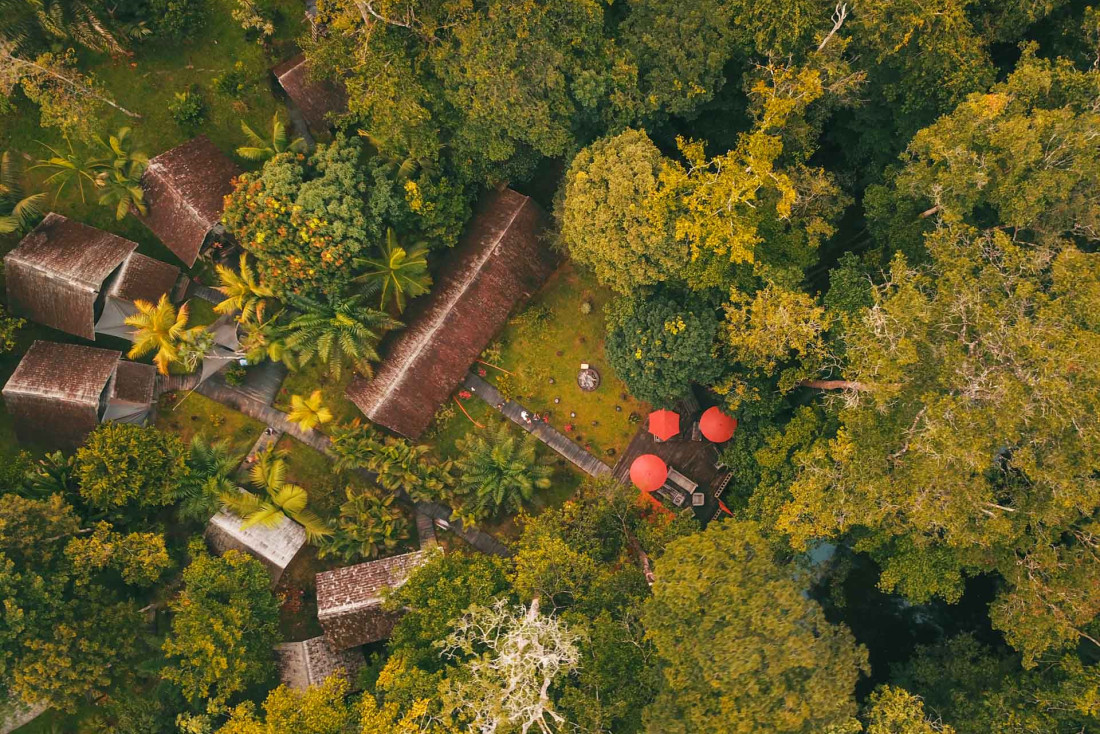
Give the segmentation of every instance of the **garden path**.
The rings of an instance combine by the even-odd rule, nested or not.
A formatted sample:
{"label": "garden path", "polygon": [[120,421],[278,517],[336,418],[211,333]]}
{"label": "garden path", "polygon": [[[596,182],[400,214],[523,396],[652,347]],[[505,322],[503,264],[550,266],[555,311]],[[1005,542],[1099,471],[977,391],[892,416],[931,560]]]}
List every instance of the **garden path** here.
{"label": "garden path", "polygon": [[526,408],[517,402],[503,399],[498,390],[482,378],[471,372],[467,376],[463,384],[465,388],[505,415],[509,419],[534,436],[589,475],[596,476],[611,474],[611,467],[579,446],[564,434],[545,422],[537,422],[527,423],[520,415]]}
{"label": "garden path", "polygon": [[[227,385],[223,381],[211,379],[195,388],[197,392],[264,423],[279,434],[285,433],[320,452],[330,456],[331,439],[317,430],[305,430],[289,420],[287,414],[244,393],[237,389]],[[441,523],[477,550],[492,555],[507,556],[511,555],[510,549],[496,538],[479,529],[467,528],[457,518],[451,521],[452,511],[448,506],[437,503],[415,503],[416,512]],[[364,475],[373,482],[374,475],[363,470]],[[400,498],[405,501],[412,501],[401,492]]]}

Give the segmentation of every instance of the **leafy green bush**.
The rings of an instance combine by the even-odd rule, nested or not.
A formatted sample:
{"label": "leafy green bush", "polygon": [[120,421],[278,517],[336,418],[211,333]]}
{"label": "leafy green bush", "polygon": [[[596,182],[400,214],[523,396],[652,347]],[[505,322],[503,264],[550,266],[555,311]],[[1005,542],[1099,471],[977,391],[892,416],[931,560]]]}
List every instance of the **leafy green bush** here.
{"label": "leafy green bush", "polygon": [[192,129],[200,125],[205,119],[207,112],[206,104],[199,92],[193,89],[180,93],[176,93],[174,101],[169,104],[169,112],[173,119],[181,128]]}
{"label": "leafy green bush", "polygon": [[242,98],[247,91],[249,79],[242,62],[238,60],[233,67],[213,79],[212,86],[215,92],[236,99]]}
{"label": "leafy green bush", "polygon": [[247,372],[246,368],[239,364],[235,363],[227,367],[224,376],[226,384],[236,387],[244,383]]}
{"label": "leafy green bush", "polygon": [[207,4],[206,0],[150,0],[148,4],[149,11],[146,20],[152,23],[155,35],[171,40],[181,41],[195,38],[206,22]]}

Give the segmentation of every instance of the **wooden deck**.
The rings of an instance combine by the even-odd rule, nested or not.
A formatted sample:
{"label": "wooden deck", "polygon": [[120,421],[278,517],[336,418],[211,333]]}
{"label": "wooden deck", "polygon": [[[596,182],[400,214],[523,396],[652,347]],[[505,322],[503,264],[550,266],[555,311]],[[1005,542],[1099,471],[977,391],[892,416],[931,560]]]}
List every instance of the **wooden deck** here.
{"label": "wooden deck", "polygon": [[469,373],[463,384],[465,388],[499,411],[520,427],[537,438],[590,476],[599,476],[609,474],[612,469],[599,459],[579,446],[572,440],[549,424],[541,422],[528,423],[520,416],[525,407],[514,401],[505,401],[496,388],[474,373]]}
{"label": "wooden deck", "polygon": [[[691,441],[691,423],[699,418],[698,405],[693,409],[689,406],[678,406],[677,411],[681,416],[681,434],[669,441],[659,442],[648,432],[645,421],[622,455],[614,470],[614,477],[625,484],[630,482],[629,474],[630,466],[637,457],[643,454],[655,454],[664,460],[668,466],[698,484],[698,491],[703,492],[706,500],[704,505],[692,508],[697,519],[705,524],[713,518],[718,510],[718,501],[715,494],[720,488],[724,488],[729,472],[716,466],[718,456],[715,445],[705,439],[698,441]],[[680,508],[673,507],[670,503],[662,503],[675,511],[691,506],[687,504]]]}

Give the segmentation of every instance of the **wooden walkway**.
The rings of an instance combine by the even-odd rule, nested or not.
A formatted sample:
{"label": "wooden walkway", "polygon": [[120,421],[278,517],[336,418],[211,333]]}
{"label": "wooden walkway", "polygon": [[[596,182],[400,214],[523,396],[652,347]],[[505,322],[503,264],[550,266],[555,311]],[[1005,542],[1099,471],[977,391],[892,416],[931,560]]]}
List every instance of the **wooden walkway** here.
{"label": "wooden walkway", "polygon": [[225,295],[214,288],[198,283],[191,281],[187,289],[186,296],[189,298],[200,298],[214,304],[220,303],[226,299]]}
{"label": "wooden walkway", "polygon": [[505,401],[496,388],[480,377],[470,372],[462,385],[525,430],[530,433],[590,476],[598,476],[611,474],[612,468],[590,453],[586,451],[565,435],[547,423],[541,422],[528,423],[520,416],[525,407],[514,401]]}
{"label": "wooden walkway", "polygon": [[[331,441],[327,435],[315,430],[305,430],[288,420],[286,413],[260,402],[221,382],[209,380],[197,388],[197,392],[264,423],[280,434],[288,434],[314,449],[331,457]],[[452,510],[444,505],[436,503],[420,503],[414,505],[417,512],[439,521],[476,549],[487,554],[505,556],[511,555],[511,550],[497,539],[481,530],[464,528],[459,520],[451,520]],[[403,493],[398,493],[399,499],[412,504],[411,500]],[[362,471],[367,478],[374,482],[375,475]]]}

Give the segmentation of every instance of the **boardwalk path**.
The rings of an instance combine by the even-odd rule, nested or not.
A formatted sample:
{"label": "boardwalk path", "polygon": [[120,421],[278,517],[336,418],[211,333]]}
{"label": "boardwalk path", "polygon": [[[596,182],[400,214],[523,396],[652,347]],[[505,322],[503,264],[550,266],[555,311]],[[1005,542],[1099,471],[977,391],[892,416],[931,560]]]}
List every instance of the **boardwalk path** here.
{"label": "boardwalk path", "polygon": [[[296,424],[289,421],[286,414],[216,379],[211,379],[197,388],[197,392],[266,424],[279,433],[286,433],[318,451],[331,456],[331,440],[321,432],[314,430],[304,430]],[[511,556],[511,550],[497,539],[481,530],[464,528],[460,520],[451,520],[452,509],[437,503],[421,503],[415,505],[416,513],[428,516],[434,521],[439,521],[476,549],[487,554],[503,556]],[[411,503],[410,499],[402,493],[400,498]],[[363,472],[369,479],[374,480],[374,476],[367,472]]]}
{"label": "boardwalk path", "polygon": [[469,372],[463,384],[465,388],[495,408],[503,404],[503,408],[498,408],[504,415],[591,476],[599,476],[611,473],[611,467],[580,447],[568,437],[547,423],[540,422],[529,424],[520,417],[524,407],[513,401],[505,401],[495,388],[479,376]]}

